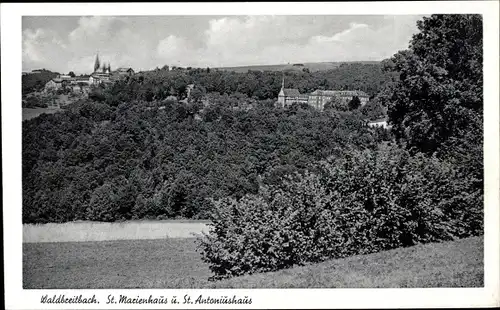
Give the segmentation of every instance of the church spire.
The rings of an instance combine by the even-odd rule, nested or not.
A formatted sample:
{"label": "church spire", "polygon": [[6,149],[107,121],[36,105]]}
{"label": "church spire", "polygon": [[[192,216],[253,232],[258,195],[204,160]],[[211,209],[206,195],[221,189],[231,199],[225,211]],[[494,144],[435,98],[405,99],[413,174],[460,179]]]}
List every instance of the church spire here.
{"label": "church spire", "polygon": [[280,88],[284,89],[285,82],[284,81],[284,71],[282,74],[282,87]]}
{"label": "church spire", "polygon": [[94,66],[94,72],[98,71],[98,70],[100,67],[100,63],[98,54],[97,52]]}

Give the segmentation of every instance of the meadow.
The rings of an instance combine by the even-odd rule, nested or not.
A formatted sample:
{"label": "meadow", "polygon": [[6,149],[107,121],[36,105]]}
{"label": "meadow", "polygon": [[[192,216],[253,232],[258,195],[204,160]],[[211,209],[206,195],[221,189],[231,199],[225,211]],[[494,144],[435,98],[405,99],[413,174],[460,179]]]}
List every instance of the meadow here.
{"label": "meadow", "polygon": [[22,111],[22,120],[28,120],[36,117],[42,114],[52,114],[57,112],[61,110],[60,109],[50,108],[23,108]]}
{"label": "meadow", "polygon": [[104,222],[95,222],[87,221],[60,223],[34,224],[23,224],[23,242],[28,243],[53,242],[74,242],[97,241],[120,240],[136,240],[153,239],[176,238],[188,238],[198,236],[204,231],[208,231],[207,225],[208,221],[188,220],[156,220],[154,221],[143,220],[139,221],[132,221],[108,223]]}
{"label": "meadow", "polygon": [[338,68],[340,65],[345,64],[355,63],[360,64],[376,64],[376,61],[360,61],[356,62],[309,62],[297,64],[285,64],[265,65],[261,65],[229,67],[220,67],[215,69],[225,71],[233,71],[239,73],[245,73],[250,70],[255,71],[281,71],[285,70],[296,71],[302,71],[305,67],[311,72],[323,71],[332,70]]}
{"label": "meadow", "polygon": [[483,287],[483,237],[473,237],[455,241],[414,246],[366,255],[360,255],[267,273],[253,274],[215,282],[207,281],[212,274],[197,251],[195,238],[175,238],[151,240],[125,240],[81,242],[23,243],[23,289],[92,289],[203,288],[390,288],[465,287]]}

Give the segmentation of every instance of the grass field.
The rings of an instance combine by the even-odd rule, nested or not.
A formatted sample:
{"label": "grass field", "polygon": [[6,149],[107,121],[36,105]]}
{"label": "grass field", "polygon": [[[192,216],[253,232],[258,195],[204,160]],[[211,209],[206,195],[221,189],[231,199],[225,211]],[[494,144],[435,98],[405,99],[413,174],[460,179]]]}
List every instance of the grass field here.
{"label": "grass field", "polygon": [[22,111],[22,118],[23,122],[25,120],[31,119],[45,113],[48,114],[52,114],[62,110],[61,109],[57,109],[51,108],[53,109],[45,108],[23,108]]}
{"label": "grass field", "polygon": [[198,236],[204,231],[208,231],[207,225],[208,221],[182,220],[158,220],[150,221],[145,220],[141,221],[132,221],[108,223],[102,222],[92,222],[88,221],[61,223],[35,224],[23,224],[23,242],[27,243],[50,242],[74,242],[91,241],[124,240],[161,239],[170,238],[186,238]]}
{"label": "grass field", "polygon": [[250,275],[217,282],[210,282],[206,279],[211,275],[207,265],[202,262],[193,238],[88,242],[40,243],[23,243],[23,287],[27,289],[92,289],[106,288],[111,289],[148,288],[334,288],[465,287],[476,287],[483,286],[483,237],[475,237],[456,241],[437,244],[420,245],[413,247],[342,259],[328,261],[318,264],[293,268],[276,272]]}
{"label": "grass field", "polygon": [[307,63],[303,63],[299,66],[291,64],[262,65],[239,66],[235,67],[220,67],[215,69],[223,71],[233,71],[239,73],[245,73],[249,70],[258,71],[281,71],[285,70],[296,71],[302,71],[303,68],[308,68],[311,72],[320,71],[324,71],[333,69],[338,68],[341,64],[346,63],[364,63],[368,64],[379,63],[376,61],[361,61],[357,62],[323,62]]}

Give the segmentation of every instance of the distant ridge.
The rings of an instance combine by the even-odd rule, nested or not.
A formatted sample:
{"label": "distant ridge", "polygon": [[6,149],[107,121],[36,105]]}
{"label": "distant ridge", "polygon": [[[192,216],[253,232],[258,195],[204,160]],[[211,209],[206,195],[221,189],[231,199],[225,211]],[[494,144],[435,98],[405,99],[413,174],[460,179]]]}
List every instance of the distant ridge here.
{"label": "distant ridge", "polygon": [[219,67],[215,69],[226,71],[232,71],[240,73],[244,73],[249,70],[258,71],[301,71],[305,68],[309,69],[311,72],[320,71],[324,71],[334,69],[339,67],[340,65],[345,64],[359,63],[366,64],[377,64],[381,61],[351,61],[349,62],[319,62],[305,63],[287,64],[265,65],[238,66],[230,67]]}

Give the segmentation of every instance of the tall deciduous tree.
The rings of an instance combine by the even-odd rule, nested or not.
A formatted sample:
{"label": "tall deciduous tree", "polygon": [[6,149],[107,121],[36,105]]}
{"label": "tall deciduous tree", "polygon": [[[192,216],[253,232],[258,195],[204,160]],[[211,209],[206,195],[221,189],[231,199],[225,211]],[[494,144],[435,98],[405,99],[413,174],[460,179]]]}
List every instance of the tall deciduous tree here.
{"label": "tall deciduous tree", "polygon": [[357,109],[361,106],[361,102],[358,96],[354,96],[349,102],[348,105],[348,109],[352,111]]}
{"label": "tall deciduous tree", "polygon": [[481,142],[482,132],[483,91],[482,54],[482,17],[478,15],[433,15],[417,22],[420,32],[414,35],[410,43],[409,49],[395,54],[387,64],[388,69],[399,73],[399,79],[389,85],[383,95],[378,97],[388,106],[388,114],[396,136],[405,140],[410,148],[428,153],[443,152],[451,147],[452,141],[463,140],[473,131],[477,130],[477,141]]}

